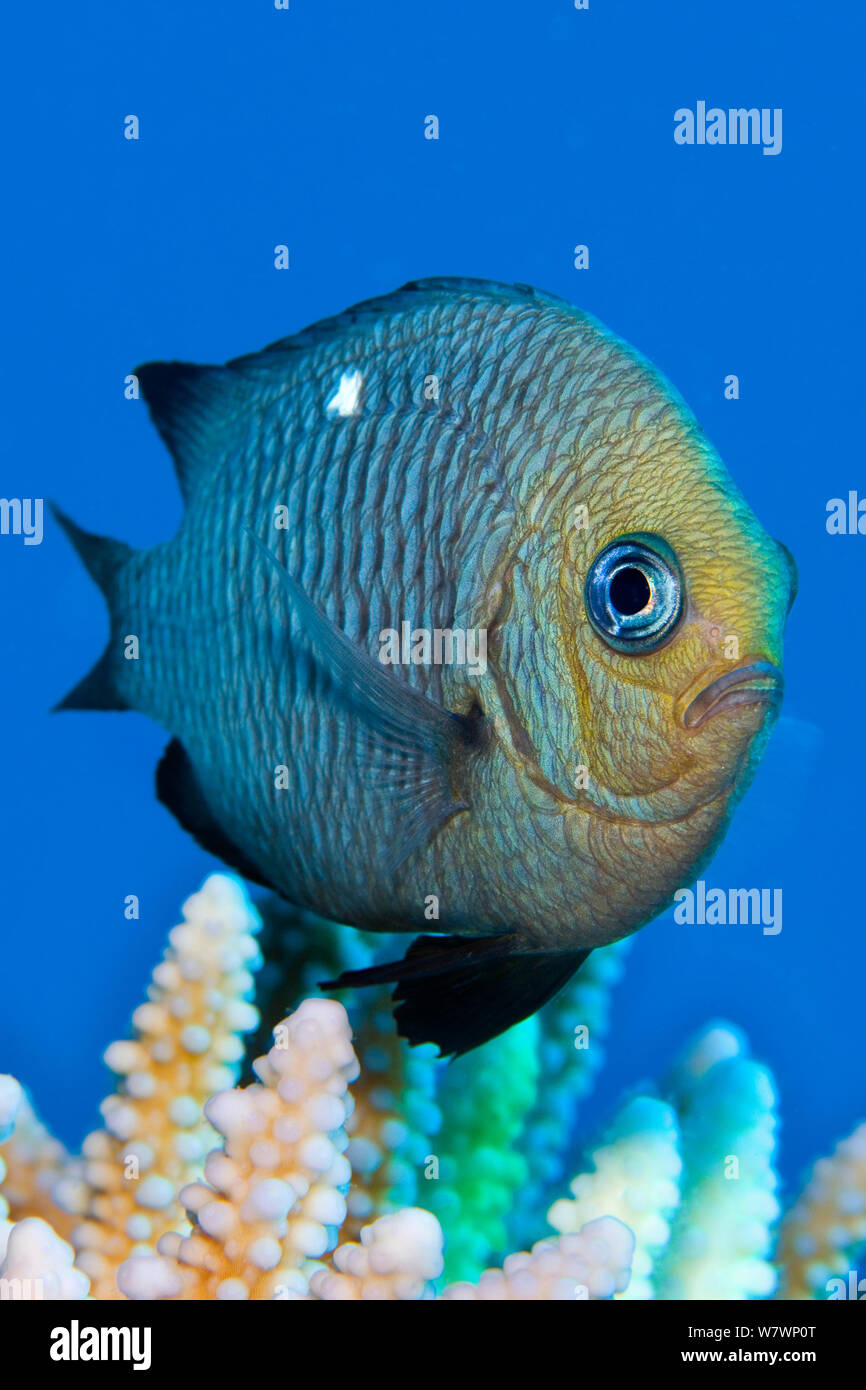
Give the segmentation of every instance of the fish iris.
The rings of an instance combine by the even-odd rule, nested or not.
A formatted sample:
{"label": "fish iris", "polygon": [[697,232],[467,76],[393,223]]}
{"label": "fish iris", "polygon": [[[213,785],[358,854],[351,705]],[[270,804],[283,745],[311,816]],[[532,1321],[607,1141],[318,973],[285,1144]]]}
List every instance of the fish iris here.
{"label": "fish iris", "polygon": [[609,645],[620,651],[643,652],[656,649],[672,632],[682,612],[683,585],[678,562],[672,549],[661,537],[636,534],[621,538],[605,548],[595,559],[587,576],[585,598],[587,613],[594,628]]}

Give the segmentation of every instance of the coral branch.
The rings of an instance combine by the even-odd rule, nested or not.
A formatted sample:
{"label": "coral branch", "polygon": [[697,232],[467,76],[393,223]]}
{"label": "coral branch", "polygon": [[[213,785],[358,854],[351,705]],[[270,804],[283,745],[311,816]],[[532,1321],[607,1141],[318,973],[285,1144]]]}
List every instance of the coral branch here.
{"label": "coral branch", "polygon": [[[858,1250],[866,1240],[866,1126],[865,1122],[838,1144],[833,1154],[817,1162],[802,1193],[781,1226],[777,1259],[781,1266],[781,1284],[778,1297],[794,1300],[832,1296],[845,1298],[852,1297],[849,1285]],[[842,1282],[842,1288],[830,1287],[833,1280]],[[853,1297],[863,1297],[856,1286]],[[855,1272],[854,1284],[860,1286]]]}
{"label": "coral branch", "polygon": [[69,1239],[76,1223],[75,1217],[58,1206],[54,1195],[60,1180],[69,1181],[80,1168],[81,1161],[72,1158],[60,1141],[53,1137],[37,1116],[26,1093],[22,1093],[11,1133],[4,1145],[3,1153],[7,1174],[3,1184],[3,1192],[12,1220],[28,1217],[42,1217],[65,1239]]}
{"label": "coral branch", "polygon": [[687,1185],[672,1228],[671,1241],[657,1279],[658,1296],[667,1299],[740,1299],[770,1296],[775,1286],[775,1272],[769,1260],[772,1227],[780,1211],[774,1193],[777,1179],[772,1164],[775,1125],[775,1091],[768,1071],[745,1055],[745,1044],[738,1032],[718,1023],[704,1030],[686,1053],[674,1076],[673,1095],[678,1108]]}
{"label": "coral branch", "polygon": [[2,1298],[63,1301],[84,1299],[88,1296],[89,1284],[87,1277],[73,1266],[74,1251],[45,1221],[34,1217],[21,1220],[11,1227],[0,1269],[3,1292]]}
{"label": "coral branch", "polygon": [[531,1252],[511,1255],[505,1261],[502,1270],[486,1270],[476,1285],[456,1282],[444,1291],[443,1300],[586,1300],[609,1299],[616,1293],[622,1293],[628,1285],[634,1238],[627,1226],[610,1216],[587,1223],[579,1232],[535,1244]]}
{"label": "coral branch", "polygon": [[217,1141],[203,1114],[204,1103],[219,1090],[234,1083],[243,1049],[239,1035],[257,1026],[258,1014],[249,1002],[258,952],[254,936],[260,922],[239,883],[223,875],[213,875],[183,906],[184,921],[170,932],[168,949],[154,971],[146,1002],[133,1013],[136,1040],[113,1043],[104,1054],[107,1064],[121,1079],[117,1091],[100,1106],[107,1128],[90,1134],[83,1145],[83,1163],[70,1169],[54,1186],[57,1204],[79,1219],[72,1233],[78,1265],[91,1279],[94,1298],[116,1298],[115,1271],[133,1250],[153,1249],[160,1236],[184,1220],[177,1198],[179,1187],[200,1174],[204,1157]]}
{"label": "coral branch", "polygon": [[521,1188],[520,1201],[512,1203],[508,1219],[509,1240],[516,1245],[535,1239],[542,1216],[559,1192],[572,1156],[572,1139],[577,1125],[579,1101],[589,1092],[604,1061],[604,1040],[608,1030],[612,989],[622,974],[624,960],[632,943],[627,939],[593,951],[576,976],[539,1012],[539,1083],[532,1108],[525,1114],[519,1145],[528,1165],[528,1178]]}
{"label": "coral branch", "polygon": [[331,1269],[323,1269],[314,1273],[310,1281],[310,1292],[316,1298],[324,1300],[415,1300],[432,1296],[431,1282],[442,1273],[442,1233],[438,1222],[429,1212],[416,1208],[407,1208],[381,1218],[361,1231],[360,1243],[344,1243],[334,1252]]}
{"label": "coral branch", "polygon": [[536,1093],[538,1067],[538,1019],[529,1018],[495,1040],[456,1060],[444,1072],[439,1097],[443,1115],[442,1132],[434,1146],[438,1164],[420,1197],[449,1232],[445,1255],[446,1278],[476,1279],[492,1256],[501,1258],[508,1249],[506,1215],[527,1177],[526,1159],[516,1148],[524,1117]]}
{"label": "coral branch", "polygon": [[680,1199],[679,1182],[682,1166],[678,1147],[679,1133],[675,1112],[670,1106],[655,1098],[643,1096],[632,1099],[619,1111],[600,1146],[592,1152],[593,1171],[577,1176],[570,1186],[575,1200],[561,1199],[552,1205],[547,1217],[554,1228],[563,1233],[579,1231],[586,1223],[606,1215],[618,1218],[635,1234],[633,1277],[626,1296],[630,1299],[653,1298],[652,1277],[655,1262],[670,1238],[670,1221]]}
{"label": "coral branch", "polygon": [[415,1204],[433,1134],[440,1128],[441,1114],[434,1097],[437,1067],[435,1046],[412,1048],[397,1035],[387,992],[369,990],[361,1005],[349,1011],[355,1027],[355,1045],[362,1071],[353,1091],[354,1107],[346,1126],[349,1137],[347,1156],[353,1169],[344,1239],[357,1240],[366,1224],[378,1216]]}
{"label": "coral branch", "polygon": [[307,1000],[275,1030],[276,1044],[254,1066],[261,1083],[218,1094],[206,1106],[207,1117],[225,1139],[223,1149],[209,1154],[205,1164],[205,1180],[185,1187],[179,1197],[194,1221],[191,1235],[167,1234],[158,1243],[159,1259],[146,1255],[133,1256],[117,1272],[118,1287],[130,1298],[247,1299],[305,1296],[306,1284],[300,1273],[307,1260],[322,1257],[335,1241],[335,1230],[345,1218],[345,1200],[340,1190],[350,1179],[344,1127],[350,1103],[347,1084],[359,1074],[346,1012],[335,1000]]}

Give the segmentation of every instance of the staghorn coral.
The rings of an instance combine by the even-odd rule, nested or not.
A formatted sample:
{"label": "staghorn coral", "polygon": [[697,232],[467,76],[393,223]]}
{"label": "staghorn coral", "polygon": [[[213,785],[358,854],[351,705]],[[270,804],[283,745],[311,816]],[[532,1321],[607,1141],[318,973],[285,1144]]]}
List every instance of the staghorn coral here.
{"label": "staghorn coral", "polygon": [[520,1201],[511,1203],[508,1221],[509,1242],[517,1245],[534,1240],[543,1214],[561,1190],[572,1153],[571,1138],[575,1135],[579,1101],[590,1091],[604,1060],[603,1040],[608,1032],[612,990],[622,974],[625,956],[632,946],[630,938],[594,951],[566,987],[538,1013],[538,1076],[544,1080],[537,1088],[535,1098],[523,1121],[518,1146],[526,1161],[528,1173],[520,1189]]}
{"label": "staghorn coral", "polygon": [[675,1110],[660,1100],[642,1095],[627,1102],[616,1115],[600,1146],[592,1152],[592,1171],[577,1176],[571,1185],[574,1200],[562,1199],[554,1203],[547,1217],[553,1227],[561,1233],[578,1232],[584,1224],[606,1215],[617,1217],[634,1233],[633,1277],[627,1296],[635,1300],[654,1297],[652,1279],[655,1262],[670,1238],[670,1221],[679,1203],[682,1162],[679,1151],[679,1130]]}
{"label": "staghorn coral", "polygon": [[[209,1102],[205,1112],[225,1138],[223,1150],[211,1152],[204,1166],[208,1185],[200,1182],[184,1189],[180,1198],[193,1217],[190,1235],[167,1234],[159,1241],[159,1254],[131,1256],[117,1273],[118,1288],[131,1299],[415,1300],[434,1296],[431,1283],[442,1271],[442,1231],[433,1214],[412,1207],[383,1216],[361,1231],[361,1241],[339,1244],[330,1261],[318,1264],[334,1239],[328,1229],[345,1218],[345,1203],[338,1189],[349,1185],[345,1122],[352,1108],[347,1085],[359,1074],[346,1011],[335,1001],[308,999],[277,1028],[278,1042],[254,1067],[263,1084],[222,1093]],[[486,1271],[477,1287],[458,1283],[445,1290],[443,1299],[607,1298],[627,1284],[633,1237],[619,1222],[607,1217],[574,1236],[539,1242],[530,1254],[509,1256],[502,1271]]]}
{"label": "staghorn coral", "polygon": [[506,1034],[462,1057],[445,1069],[438,1098],[443,1112],[443,1130],[435,1146],[437,1163],[422,1199],[449,1232],[445,1266],[446,1278],[463,1280],[477,1277],[490,1255],[500,1258],[507,1248],[506,1218],[515,1196],[527,1182],[528,1164],[516,1147],[526,1114],[536,1094],[538,1065],[538,1021],[533,1016],[509,1030]]}
{"label": "staghorn coral", "polygon": [[636,1244],[632,1278],[625,1299],[737,1299],[769,1296],[776,1281],[769,1255],[778,1205],[774,1195],[776,1180],[771,1164],[775,1124],[775,1093],[767,1071],[747,1056],[743,1037],[727,1025],[715,1024],[702,1031],[684,1053],[674,1069],[667,1088],[667,1100],[645,1095],[634,1097],[621,1108],[602,1143],[591,1155],[592,1170],[577,1177],[571,1185],[575,1200],[554,1202],[548,1217],[555,1228],[566,1232],[605,1212],[620,1218],[635,1232]]}
{"label": "staghorn coral", "polygon": [[0,1142],[4,1142],[13,1133],[23,1096],[22,1088],[15,1078],[7,1074],[1,1074],[0,1079]]}
{"label": "staghorn coral", "polygon": [[[90,1286],[87,1277],[73,1267],[74,1252],[53,1227],[35,1215],[15,1221],[6,1218],[13,1214],[8,1198],[8,1188],[4,1182],[7,1172],[5,1160],[0,1157],[0,1213],[0,1297],[76,1300],[86,1297]],[[12,1076],[0,1075],[0,1143],[9,1138],[26,1114],[25,1122],[29,1128],[32,1115],[21,1087]],[[40,1147],[35,1146],[32,1153],[34,1175],[45,1172]],[[36,1205],[41,1202],[44,1193],[36,1180],[25,1189]],[[57,1158],[57,1149],[52,1149],[52,1158]]]}
{"label": "staghorn coral", "polygon": [[[432,1138],[440,1128],[441,1116],[436,1097],[438,1071],[435,1046],[411,1048],[396,1034],[388,989],[373,989],[357,992],[343,991],[335,995],[348,1009],[362,1072],[353,1090],[354,1109],[346,1121],[352,1174],[344,1236],[357,1240],[365,1223],[374,1217],[415,1203]],[[255,1057],[270,1046],[271,1026],[324,980],[389,958],[403,949],[390,934],[350,931],[272,897],[260,903],[263,925],[260,940],[264,962],[256,990],[263,1025],[248,1043],[247,1056],[250,1070]]]}
{"label": "staghorn coral", "polygon": [[747,1056],[743,1035],[724,1025],[712,1025],[700,1034],[673,1074],[670,1093],[678,1111],[686,1182],[672,1228],[671,1239],[656,1279],[657,1296],[666,1299],[723,1299],[766,1298],[774,1291],[777,1276],[770,1261],[772,1230],[780,1209],[774,1194],[777,1180],[771,1164],[775,1141],[775,1090],[768,1071]]}
{"label": "staghorn coral", "polygon": [[627,1288],[635,1237],[628,1228],[613,1217],[602,1217],[587,1223],[576,1233],[537,1242],[531,1252],[512,1255],[506,1259],[502,1270],[486,1270],[477,1284],[457,1283],[445,1289],[443,1300],[544,1300],[607,1299]]}
{"label": "staghorn coral", "polygon": [[407,1208],[382,1217],[362,1230],[360,1242],[348,1242],[339,1246],[333,1255],[332,1268],[317,1269],[309,1281],[309,1293],[315,1298],[327,1301],[350,1300],[417,1300],[430,1295],[430,1284],[442,1271],[442,1231],[432,1214],[420,1209]]}
{"label": "staghorn coral", "polygon": [[[210,1153],[204,1168],[211,1185],[196,1184],[183,1190],[181,1198],[194,1217],[190,1236],[166,1235],[159,1241],[159,1254],[133,1256],[118,1270],[118,1286],[129,1298],[404,1300],[432,1297],[431,1283],[442,1271],[442,1231],[434,1215],[411,1207],[382,1217],[362,1230],[360,1242],[341,1243],[327,1264],[316,1269],[309,1261],[323,1257],[329,1245],[328,1224],[339,1225],[346,1213],[338,1188],[349,1181],[344,1123],[350,1111],[348,1084],[358,1073],[346,1012],[336,1001],[308,1000],[276,1030],[286,1038],[285,1049],[278,1042],[255,1067],[264,1084],[221,1094],[206,1106],[208,1116],[227,1140],[222,1151]],[[607,1298],[627,1284],[633,1239],[626,1229],[608,1217],[573,1237],[537,1243],[531,1254],[509,1256],[502,1271],[487,1271],[478,1285],[457,1284],[445,1290],[444,1299]]]}
{"label": "staghorn coral", "polygon": [[5,1251],[0,1251],[0,1280],[4,1281],[4,1291],[10,1288],[12,1297],[59,1301],[86,1299],[90,1288],[87,1276],[73,1266],[74,1251],[47,1222],[37,1217],[27,1217],[12,1225],[6,1239]]}
{"label": "staghorn coral", "polygon": [[306,1295],[307,1283],[301,1272],[309,1260],[324,1255],[334,1242],[329,1228],[341,1226],[347,1212],[342,1192],[350,1178],[344,1125],[349,1108],[348,1082],[358,1076],[358,1063],[351,1044],[351,1032],[345,1009],[333,1000],[309,999],[278,1027],[274,1047],[254,1065],[260,1083],[218,1094],[206,1106],[207,1117],[226,1141],[205,1160],[205,1182],[190,1183],[179,1195],[192,1218],[191,1234],[167,1233],[158,1243],[159,1256],[133,1255],[117,1272],[118,1287],[129,1297],[237,1300]]}
{"label": "staghorn coral", "polygon": [[[0,1143],[4,1142],[13,1133],[23,1094],[22,1089],[17,1081],[10,1075],[0,1073]],[[7,1164],[0,1154],[0,1261],[4,1256],[8,1239],[13,1224],[8,1218],[10,1214],[10,1204],[4,1190],[4,1184],[8,1171]]]}
{"label": "staghorn coral", "polygon": [[[782,1274],[779,1297],[793,1300],[832,1297],[861,1297],[856,1259],[866,1239],[866,1126],[864,1122],[838,1144],[833,1154],[817,1162],[802,1193],[782,1223],[778,1251]],[[854,1274],[854,1292],[850,1290],[851,1270]]]}
{"label": "staghorn coral", "polygon": [[[602,1063],[612,987],[620,976],[628,941],[595,951],[577,977],[532,1020],[450,1065],[438,1060],[433,1047],[411,1048],[396,1033],[387,990],[346,991],[338,996],[349,1011],[362,1070],[348,1127],[353,1175],[348,1201],[348,1229],[355,1238],[369,1216],[418,1202],[432,1211],[448,1226],[446,1273],[453,1278],[477,1278],[489,1261],[536,1239],[573,1155],[571,1143],[578,1099],[586,1093]],[[324,979],[401,954],[405,944],[392,935],[352,932],[270,898],[261,902],[263,928],[260,939],[265,962],[256,994],[263,1025],[248,1048],[249,1060],[268,1045],[269,1027]]]}
{"label": "staghorn coral", "polygon": [[[572,1185],[572,1198],[552,1202],[551,1219],[561,1232],[489,1269],[502,1256],[510,1208],[520,1204],[522,1217],[566,1165],[575,1170],[569,1112],[596,1066],[572,1047],[573,1030],[592,1016],[602,1028],[607,997],[568,998],[451,1067],[397,1039],[382,997],[373,990],[349,1001],[352,1021],[336,1000],[308,999],[279,1024],[247,1087],[233,1087],[246,1032],[257,1023],[249,996],[258,917],[235,880],[214,875],[190,901],[134,1023],[139,1037],[108,1049],[121,1082],[103,1106],[106,1129],[87,1139],[83,1156],[68,1155],[40,1123],[17,1083],[0,1077],[0,1137],[8,1169],[0,1204],[1,1275],[22,1291],[38,1278],[45,1298],[85,1297],[91,1273],[95,1298],[171,1299],[403,1300],[435,1297],[444,1257],[478,1279],[453,1284],[438,1295],[446,1300],[761,1297],[772,1291],[771,1227],[777,1213],[772,1166],[775,1097],[768,1073],[748,1057],[742,1036],[724,1024],[705,1030],[682,1056],[661,1095],[639,1095],[626,1102]],[[786,1268],[780,1297],[818,1296],[828,1273],[843,1275],[864,1230],[866,1137],[863,1127],[821,1164],[783,1230],[779,1256]],[[338,929],[312,921],[317,978],[341,967]],[[272,981],[275,996],[309,984],[310,960],[295,958],[295,984]],[[603,992],[619,968],[613,956],[587,988]],[[534,1124],[557,1151],[544,1166]],[[380,942],[362,941],[354,955],[381,950]],[[545,1101],[546,1065],[551,1066],[554,1097]],[[130,1156],[138,1161],[138,1177],[123,1175]],[[61,1239],[72,1219],[75,1251]],[[429,1171],[431,1158],[441,1157],[439,1180]]]}
{"label": "staghorn coral", "polygon": [[[20,1098],[4,1149],[7,1173],[3,1186],[3,1193],[12,1221],[24,1216],[43,1217],[64,1239],[68,1239],[75,1225],[75,1216],[59,1209],[54,1197],[54,1191],[61,1176],[72,1172],[72,1161],[64,1146],[48,1130],[35,1113],[27,1095],[18,1087]],[[3,1138],[3,1130],[0,1124],[0,1143]]]}
{"label": "staghorn coral", "polygon": [[[435,1213],[447,1228],[446,1273],[450,1278],[476,1279],[491,1260],[502,1258],[508,1249],[530,1244],[544,1227],[544,1215],[575,1155],[571,1142],[578,1104],[602,1064],[612,988],[620,975],[628,941],[595,951],[577,977],[535,1017],[449,1066],[436,1058],[434,1047],[411,1048],[396,1033],[387,989],[340,993],[350,1015],[362,1074],[354,1090],[355,1109],[348,1122],[352,1168],[348,1228],[354,1238],[370,1215],[417,1202]],[[257,995],[263,1023],[251,1046],[267,1047],[267,1028],[323,979],[401,954],[404,944],[388,934],[350,932],[270,898],[261,904],[264,927],[260,938],[265,962]]]}
{"label": "staghorn coral", "polygon": [[373,991],[365,1009],[349,1011],[355,1026],[354,1044],[361,1066],[361,1074],[353,1089],[354,1107],[347,1120],[348,1146],[347,1154],[352,1170],[345,1235],[354,1240],[372,1217],[415,1205],[423,1181],[431,1138],[440,1129],[441,1115],[436,1098],[435,1046],[409,1048],[396,1032],[386,992]]}
{"label": "staghorn coral", "polygon": [[[123,1079],[102,1107],[107,1129],[87,1137],[82,1157],[68,1156],[39,1123],[11,1077],[0,1088],[0,1118],[20,1220],[4,1224],[12,1270],[41,1270],[46,1298],[84,1297],[90,1273],[96,1298],[345,1300],[427,1298],[442,1269],[442,1231],[434,1215],[409,1206],[377,1215],[419,1178],[407,1155],[419,1152],[440,1120],[432,1095],[434,1064],[429,1048],[405,1055],[379,1000],[367,996],[359,1012],[359,1044],[370,1074],[355,1103],[347,1087],[359,1075],[347,1013],[337,1000],[307,999],[274,1030],[274,1044],[253,1066],[256,1083],[214,1091],[218,1083],[232,1080],[242,1049],[238,1034],[258,1022],[247,997],[255,963],[257,917],[237,882],[216,874],[184,906],[185,921],[170,934],[168,951],[154,973],[147,1003],[132,1016],[137,1038],[108,1048],[107,1061]],[[627,1280],[627,1232],[614,1241],[546,1241],[526,1255],[508,1257],[504,1272],[488,1272],[478,1297],[525,1297],[530,1285],[539,1297],[604,1297]],[[83,1214],[73,1230],[75,1252],[28,1205],[55,1215],[56,1222]],[[350,1238],[366,1211],[379,1216],[328,1255],[340,1229]],[[406,1101],[394,1082],[407,1086],[415,1127],[399,1118]],[[360,1180],[352,1183],[348,1153],[362,1156]],[[476,1066],[481,1080],[491,1077],[489,1057]],[[520,1109],[505,1098],[511,1131]],[[506,1038],[503,1058],[514,1058],[515,1038]],[[499,1086],[506,1091],[510,1081],[499,1060]],[[472,1297],[461,1284],[447,1297]],[[347,1221],[347,1197],[358,1205]]]}
{"label": "staghorn coral", "polygon": [[7,1147],[8,1182],[16,1213],[51,1215],[46,1193],[63,1214],[51,1223],[70,1237],[77,1253],[76,1264],[90,1278],[94,1298],[117,1298],[116,1269],[133,1249],[153,1249],[159,1236],[184,1218],[176,1196],[183,1184],[199,1174],[203,1158],[217,1140],[202,1111],[209,1097],[235,1080],[243,1050],[239,1035],[258,1025],[258,1013],[248,1001],[259,953],[253,936],[260,923],[238,881],[215,874],[183,905],[183,922],[170,932],[168,948],[154,970],[147,1000],[132,1015],[136,1038],[112,1044],[105,1053],[106,1064],[121,1080],[101,1106],[106,1128],[87,1135],[80,1159],[66,1160],[27,1108]]}

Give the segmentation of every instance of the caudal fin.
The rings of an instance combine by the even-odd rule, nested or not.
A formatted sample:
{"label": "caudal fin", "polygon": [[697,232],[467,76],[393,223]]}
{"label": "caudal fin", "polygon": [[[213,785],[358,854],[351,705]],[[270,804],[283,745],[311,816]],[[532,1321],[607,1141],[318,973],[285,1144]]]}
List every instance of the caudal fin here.
{"label": "caudal fin", "polygon": [[[55,503],[49,503],[53,514],[65,532],[90,575],[98,585],[106,600],[112,625],[115,617],[118,575],[134,551],[124,543],[87,532],[72,521]],[[87,675],[54,707],[54,711],[69,710],[125,710],[130,708],[116,688],[113,671],[117,658],[115,642],[112,637],[105,651]]]}

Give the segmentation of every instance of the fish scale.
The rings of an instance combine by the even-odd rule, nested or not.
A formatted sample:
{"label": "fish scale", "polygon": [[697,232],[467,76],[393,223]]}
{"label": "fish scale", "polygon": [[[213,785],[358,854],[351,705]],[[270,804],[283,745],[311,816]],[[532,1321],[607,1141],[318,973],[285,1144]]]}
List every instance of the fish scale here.
{"label": "fish scale", "polygon": [[[332,425],[323,444],[321,435],[305,435],[297,447],[286,452],[286,474],[255,476],[243,497],[283,497],[295,476],[314,479],[312,513],[317,519],[340,517],[346,487],[338,485],[332,498],[327,498],[327,482],[350,475],[345,461],[355,461],[351,472],[355,479],[376,480],[375,463],[384,482],[389,474],[384,462],[396,443],[395,421],[384,415],[365,420],[367,439],[359,451],[350,421]],[[457,485],[451,478],[431,489],[420,486],[431,469],[434,436],[413,451],[426,421],[419,421],[416,438],[404,441],[404,463],[394,503],[399,517],[401,496],[413,503],[389,549],[405,558],[404,570],[387,572],[390,606],[423,619],[445,561],[435,551],[426,568],[419,567],[410,541],[429,534],[453,548],[453,540],[435,527],[435,515],[442,505],[442,494],[458,498]],[[351,760],[345,721],[321,717],[321,692],[298,684],[292,665],[268,662],[258,648],[227,653],[221,641],[217,648],[229,661],[248,659],[250,684],[261,669],[280,672],[283,684],[278,692],[265,686],[254,701],[259,709],[300,707],[304,742],[291,748],[291,764],[301,775],[306,768],[334,767]],[[333,532],[321,523],[292,534],[283,554],[280,535],[274,550],[340,627],[356,637],[360,635],[345,613],[341,559],[347,534],[337,526]],[[297,794],[303,798],[310,822],[305,837],[287,833],[284,844],[289,856],[284,872],[298,875],[312,856],[314,846],[330,839],[341,821],[334,815],[335,785],[331,778],[299,781]],[[217,541],[211,554],[221,554],[227,539],[219,530],[231,512],[219,487],[211,493],[200,527],[202,574],[206,560],[204,539],[214,525]],[[206,718],[186,716],[182,724],[172,712],[156,711],[189,745],[201,734],[201,725],[211,731],[221,715],[217,701],[210,701]],[[290,755],[266,759],[258,742],[244,775],[252,785]],[[206,757],[214,796],[231,767],[208,746]],[[362,812],[376,825],[374,795],[369,786],[359,781],[356,789]],[[244,813],[230,821],[230,831],[244,840],[261,834],[260,821],[245,825]],[[251,593],[231,582],[228,592],[230,613],[250,601]],[[273,583],[265,606],[279,610],[285,605]],[[370,859],[371,846],[357,845],[356,864]],[[229,565],[229,575],[250,575],[255,568]],[[237,641],[237,630],[225,623],[217,630]],[[255,510],[244,509],[249,523],[257,521]],[[276,806],[290,805],[291,797],[283,794]],[[451,459],[461,463],[459,451]],[[379,596],[385,608],[385,592]]]}
{"label": "fish scale", "polygon": [[[792,584],[790,562],[755,520],[677,393],[643,357],[567,302],[525,287],[459,279],[417,282],[220,367],[151,363],[137,372],[152,415],[175,460],[187,510],[175,538],[141,554],[62,522],[108,600],[112,635],[101,661],[62,703],[63,708],[138,708],[160,721],[173,735],[157,774],[157,793],[186,829],[234,868],[322,915],[370,929],[422,932],[401,961],[340,979],[342,984],[394,983],[398,1025],[413,1043],[433,1039],[447,1052],[466,1051],[541,1006],[594,947],[634,931],[658,912],[717,843],[757,761],[776,702],[782,627]],[[588,606],[588,575],[625,542],[677,571],[678,608],[662,644],[623,653]],[[380,634],[408,628],[482,630],[488,637],[486,664],[380,663]],[[735,627],[745,646],[742,674],[731,677],[710,634]],[[141,639],[139,661],[124,661],[121,639],[132,631]]]}

